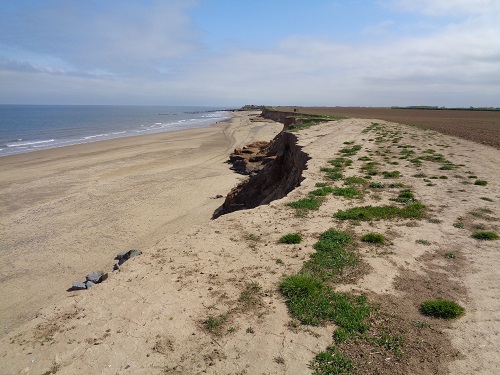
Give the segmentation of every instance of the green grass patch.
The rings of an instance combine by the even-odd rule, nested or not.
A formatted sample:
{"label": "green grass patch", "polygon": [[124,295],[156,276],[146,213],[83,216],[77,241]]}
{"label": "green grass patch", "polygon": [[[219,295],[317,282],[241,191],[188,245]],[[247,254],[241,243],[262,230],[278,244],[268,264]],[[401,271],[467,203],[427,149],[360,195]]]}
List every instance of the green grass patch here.
{"label": "green grass patch", "polygon": [[352,146],[354,147],[348,148],[344,148],[340,150],[339,149],[339,153],[343,154],[347,156],[352,156],[356,154],[362,147],[363,146],[357,145]]}
{"label": "green grass patch", "polygon": [[337,351],[333,345],[325,351],[318,353],[315,357],[309,364],[309,368],[313,371],[313,375],[344,374],[350,374],[354,367],[353,362],[349,360],[347,356]]}
{"label": "green grass patch", "polygon": [[329,172],[326,174],[326,178],[336,181],[337,180],[339,180],[343,178],[343,174],[340,172]]}
{"label": "green grass patch", "polygon": [[347,158],[341,157],[339,157],[328,161],[328,163],[334,166],[335,167],[343,168],[351,165],[352,164],[352,160]]}
{"label": "green grass patch", "polygon": [[309,194],[315,196],[325,196],[333,192],[334,189],[330,186],[325,186],[320,188],[319,188],[310,192]]}
{"label": "green grass patch", "polygon": [[333,195],[338,196],[342,196],[348,198],[361,198],[362,196],[361,192],[359,192],[356,188],[352,187],[344,187],[346,188],[338,187],[334,187],[332,191]]}
{"label": "green grass patch", "polygon": [[287,300],[286,304],[292,316],[299,320],[304,324],[313,325],[321,325],[327,321],[331,321],[338,325],[347,335],[352,335],[357,332],[364,332],[367,327],[364,321],[371,310],[367,304],[365,296],[355,296],[345,293],[337,293],[329,286],[321,282],[321,280],[310,274],[305,272],[286,277],[280,284],[280,290]]}
{"label": "green grass patch", "polygon": [[416,202],[401,208],[392,205],[386,206],[372,206],[356,207],[344,211],[340,210],[333,216],[336,218],[342,220],[358,220],[365,221],[386,219],[390,219],[398,217],[405,218],[421,218],[425,215],[426,206],[420,203]]}
{"label": "green grass patch", "polygon": [[360,177],[347,177],[346,179],[345,177],[344,184],[346,185],[366,184],[366,180],[364,178]]}
{"label": "green grass patch", "polygon": [[485,180],[479,180],[479,179],[475,181],[474,184],[474,185],[485,186],[486,186],[488,182]]}
{"label": "green grass patch", "polygon": [[321,182],[317,182],[315,185],[315,187],[325,187],[329,186],[328,183]]}
{"label": "green grass patch", "polygon": [[472,237],[479,240],[496,240],[500,237],[495,233],[490,231],[482,231],[480,232],[476,232],[472,234]]}
{"label": "green grass patch", "polygon": [[436,300],[430,300],[426,301],[421,304],[420,309],[421,313],[425,315],[437,318],[448,319],[452,319],[457,318],[464,314],[465,310],[464,308],[455,302],[447,300],[438,299]]}
{"label": "green grass patch", "polygon": [[335,276],[341,275],[345,267],[352,267],[358,263],[358,257],[352,252],[346,250],[345,247],[351,241],[351,237],[346,233],[330,229],[321,234],[319,241],[312,246],[317,252],[312,254],[310,259],[304,265],[304,270],[313,275],[323,280]]}
{"label": "green grass patch", "polygon": [[290,233],[281,237],[278,241],[279,243],[288,244],[299,244],[302,240],[302,236],[298,233]]}
{"label": "green grass patch", "polygon": [[407,204],[411,202],[415,202],[417,200],[416,199],[413,193],[409,190],[401,190],[397,198],[390,199],[399,203]]}
{"label": "green grass patch", "polygon": [[334,172],[342,172],[343,168],[341,167],[333,167],[335,168],[327,167],[323,167],[319,169],[321,170],[319,171],[331,173]]}
{"label": "green grass patch", "polygon": [[385,238],[382,234],[372,233],[367,233],[361,237],[361,241],[374,244],[384,244],[385,242]]}
{"label": "green grass patch", "polygon": [[378,182],[371,182],[369,185],[370,188],[376,188],[378,189],[385,188],[385,184]]}
{"label": "green grass patch", "polygon": [[385,179],[393,178],[399,178],[401,175],[402,174],[398,171],[383,171],[382,173]]}
{"label": "green grass patch", "polygon": [[300,210],[317,210],[320,206],[321,204],[321,200],[314,196],[305,198],[292,202],[288,203],[287,206]]}
{"label": "green grass patch", "polygon": [[229,317],[225,314],[221,314],[217,316],[210,315],[207,319],[203,321],[203,323],[206,329],[211,333],[216,334],[220,334],[228,318]]}
{"label": "green grass patch", "polygon": [[458,167],[452,164],[446,164],[442,166],[438,169],[441,170],[452,170]]}
{"label": "green grass patch", "polygon": [[404,187],[404,184],[402,183],[392,183],[387,186],[390,188],[400,188]]}

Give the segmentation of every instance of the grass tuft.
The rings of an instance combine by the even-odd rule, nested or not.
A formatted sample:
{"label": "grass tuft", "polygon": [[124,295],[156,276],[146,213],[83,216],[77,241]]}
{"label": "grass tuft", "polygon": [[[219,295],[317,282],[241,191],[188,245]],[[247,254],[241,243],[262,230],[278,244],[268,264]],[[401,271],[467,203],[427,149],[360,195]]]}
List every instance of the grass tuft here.
{"label": "grass tuft", "polygon": [[495,233],[490,231],[483,231],[481,232],[476,232],[472,234],[472,237],[479,240],[496,240],[500,237]]}
{"label": "grass tuft", "polygon": [[402,174],[398,171],[383,171],[382,173],[384,177],[384,178],[388,179],[389,178],[399,178],[401,175]]}
{"label": "grass tuft", "polygon": [[347,185],[365,184],[366,182],[366,180],[364,178],[360,177],[349,177],[344,180],[344,184]]}
{"label": "grass tuft", "polygon": [[438,299],[436,300],[430,300],[426,301],[421,304],[420,309],[421,313],[425,315],[430,316],[437,318],[448,319],[453,319],[458,317],[464,314],[465,310],[464,308],[455,302],[447,300]]}
{"label": "grass tuft", "polygon": [[278,242],[280,243],[287,244],[299,244],[302,240],[302,236],[298,233],[289,233],[291,234],[287,234],[281,237]]}
{"label": "grass tuft", "polygon": [[333,188],[330,186],[324,186],[310,192],[309,195],[318,196],[325,196],[332,192],[333,192]]}
{"label": "grass tuft", "polygon": [[479,179],[475,181],[474,184],[474,185],[485,186],[487,185],[487,181],[485,180],[479,180]]}
{"label": "grass tuft", "polygon": [[313,197],[304,198],[287,204],[290,207],[301,210],[317,210],[321,204],[321,201],[317,198],[313,196]]}
{"label": "grass tuft", "polygon": [[348,198],[359,198],[363,195],[355,188],[351,187],[341,188],[343,187],[336,187],[332,189],[332,191],[333,195],[338,196],[342,196]]}
{"label": "grass tuft", "polygon": [[366,234],[361,237],[361,241],[369,243],[378,244],[383,244],[385,241],[385,237],[381,234],[373,233],[369,233],[367,234]]}
{"label": "grass tuft", "polygon": [[313,375],[334,374],[350,374],[354,367],[353,363],[343,354],[339,352],[332,347],[325,351],[321,352],[316,355],[314,359],[310,362],[309,367],[313,371]]}

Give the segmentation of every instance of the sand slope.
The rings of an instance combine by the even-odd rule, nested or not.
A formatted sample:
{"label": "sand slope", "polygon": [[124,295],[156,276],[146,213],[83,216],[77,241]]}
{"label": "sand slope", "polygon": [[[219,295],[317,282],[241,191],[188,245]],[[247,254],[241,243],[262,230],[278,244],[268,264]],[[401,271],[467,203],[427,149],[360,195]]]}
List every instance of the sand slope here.
{"label": "sand slope", "polygon": [[[469,237],[478,224],[497,233],[500,210],[500,155],[496,149],[455,138],[396,124],[381,122],[386,129],[400,132],[400,143],[375,142],[375,135],[363,132],[373,121],[351,119],[319,125],[299,133],[299,142],[311,157],[303,184],[284,198],[253,210],[236,212],[213,221],[205,220],[220,202],[209,198],[228,191],[237,179],[223,163],[224,153],[213,152],[200,169],[186,161],[181,172],[169,170],[170,153],[159,160],[157,155],[121,178],[118,166],[108,169],[95,162],[101,176],[83,190],[105,207],[98,222],[106,228],[84,226],[86,221],[75,213],[75,206],[68,202],[82,191],[60,178],[61,190],[47,197],[42,207],[27,192],[25,203],[9,208],[17,225],[35,226],[37,238],[56,236],[56,241],[48,247],[53,251],[35,263],[43,276],[49,271],[39,264],[65,242],[57,233],[67,232],[67,240],[76,241],[72,226],[77,219],[87,242],[78,255],[84,254],[89,245],[109,249],[104,255],[97,248],[84,266],[105,267],[114,253],[125,248],[142,247],[144,254],[127,262],[105,282],[90,290],[81,292],[57,293],[67,284],[63,277],[53,284],[53,296],[39,316],[8,333],[0,343],[1,373],[41,373],[53,369],[62,374],[89,373],[114,374],[184,374],[205,373],[218,374],[308,374],[308,361],[332,343],[333,326],[317,327],[297,326],[290,318],[277,286],[283,275],[296,272],[308,258],[320,233],[331,227],[347,230],[358,236],[368,231],[385,232],[391,243],[382,249],[360,243],[359,253],[372,269],[355,283],[337,288],[364,292],[374,299],[391,298],[400,304],[399,312],[406,309],[437,331],[446,331],[454,347],[442,351],[437,358],[414,366],[414,373],[493,374],[499,366],[496,343],[498,339],[500,281],[497,267],[500,255],[499,241],[480,242]],[[326,179],[320,169],[336,156],[347,140],[363,146],[346,175],[358,176],[362,162],[356,158],[369,155],[381,163],[381,170],[399,169],[403,176],[396,181],[406,184],[431,211],[427,220],[401,220],[354,224],[334,221],[331,216],[338,210],[360,205],[388,203],[398,190],[368,191],[362,201],[329,196],[319,210],[298,218],[286,203],[306,196],[316,183]],[[467,314],[455,322],[445,323],[418,316],[418,306],[424,296],[452,298],[466,307]],[[440,165],[428,162],[417,168],[406,160],[400,160],[398,144],[412,144],[420,153],[431,148],[446,155],[459,168],[452,170],[439,170]],[[53,222],[54,232],[28,213],[47,211],[51,204],[58,213]],[[305,241],[299,245],[277,245],[278,237],[289,232],[302,232]],[[189,200],[175,219],[183,225],[170,224],[167,217],[149,224],[148,220],[170,214],[171,209],[184,200]],[[249,132],[247,124],[244,136],[228,137],[227,150],[240,140],[270,139],[257,132]],[[10,237],[9,246],[21,249],[22,253],[30,251],[19,235]],[[160,169],[168,178],[159,177],[146,167],[166,164]],[[487,180],[488,186],[472,185],[470,175]],[[418,173],[445,178],[431,179],[432,186],[421,177],[411,177]],[[212,333],[207,331],[206,324],[209,319],[220,324]],[[115,180],[114,189],[105,190],[107,176]],[[120,227],[111,220],[119,214],[126,218]],[[70,163],[64,162],[65,174],[75,173]],[[163,199],[145,200],[151,191]],[[443,257],[449,251],[456,254],[455,260]],[[464,229],[453,227],[457,220],[464,223]],[[257,294],[247,293],[257,286],[261,289]],[[10,262],[19,268],[16,258],[11,255]],[[75,270],[65,273],[71,282]],[[384,158],[398,164],[384,165]],[[429,245],[418,244],[416,240],[427,240]],[[150,185],[152,190],[141,192],[141,188]],[[91,190],[98,183],[104,190]],[[121,163],[124,157],[118,155],[115,163]],[[185,180],[176,184],[172,182],[184,176]]]}
{"label": "sand slope", "polygon": [[109,269],[117,252],[134,248],[148,248],[166,236],[191,225],[205,223],[221,203],[214,196],[225,193],[240,179],[224,163],[232,150],[256,139],[271,139],[282,127],[278,124],[271,126],[249,121],[249,117],[238,116],[232,121],[206,128],[101,142],[1,158],[0,163],[1,236],[2,260],[0,267],[0,320],[3,334],[22,321],[33,317],[41,307],[66,294],[61,286],[70,287],[72,282],[80,280],[93,270]]}

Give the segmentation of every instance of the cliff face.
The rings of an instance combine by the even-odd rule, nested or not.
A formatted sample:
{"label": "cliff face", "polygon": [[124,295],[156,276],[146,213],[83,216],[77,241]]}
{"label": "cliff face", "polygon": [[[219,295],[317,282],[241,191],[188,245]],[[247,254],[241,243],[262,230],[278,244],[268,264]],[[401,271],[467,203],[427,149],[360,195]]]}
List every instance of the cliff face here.
{"label": "cliff face", "polygon": [[308,155],[302,151],[301,147],[297,145],[297,137],[293,134],[283,131],[272,140],[268,150],[268,155],[272,155],[274,159],[267,163],[262,170],[237,186],[230,191],[221,207],[214,213],[213,217],[215,218],[227,213],[243,209],[250,209],[283,197],[300,184],[303,179],[302,172],[306,168],[306,164],[309,159]]}
{"label": "cliff face", "polygon": [[291,125],[295,123],[298,114],[293,112],[284,112],[276,111],[268,109],[264,109],[261,114],[262,118],[270,119],[274,121],[280,122],[284,124],[284,128],[283,131],[288,131]]}

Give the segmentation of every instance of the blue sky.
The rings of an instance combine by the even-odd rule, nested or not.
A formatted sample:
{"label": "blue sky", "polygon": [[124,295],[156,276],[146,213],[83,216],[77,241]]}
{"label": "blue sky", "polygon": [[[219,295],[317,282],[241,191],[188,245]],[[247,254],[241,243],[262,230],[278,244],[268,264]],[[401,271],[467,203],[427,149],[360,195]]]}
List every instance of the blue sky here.
{"label": "blue sky", "polygon": [[443,106],[500,106],[500,0],[187,0],[106,0],[3,0],[0,4],[0,104],[85,104],[206,105],[238,106],[242,104],[344,106],[436,105]]}

